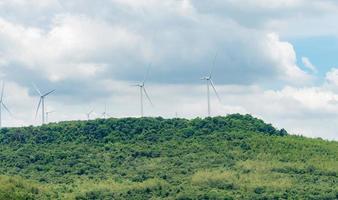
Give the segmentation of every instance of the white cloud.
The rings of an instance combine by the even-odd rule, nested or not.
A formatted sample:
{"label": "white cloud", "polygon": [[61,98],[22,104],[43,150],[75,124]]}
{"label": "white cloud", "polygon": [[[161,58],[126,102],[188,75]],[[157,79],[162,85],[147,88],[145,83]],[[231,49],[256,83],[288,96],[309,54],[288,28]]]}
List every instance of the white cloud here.
{"label": "white cloud", "polygon": [[304,57],[301,58],[302,60],[303,65],[314,73],[315,73],[319,72],[317,71],[317,67],[311,63],[312,62],[308,59],[310,58]]}
{"label": "white cloud", "polygon": [[104,71],[105,65],[104,60],[100,62],[99,57],[103,56],[107,56],[111,53],[116,55],[122,52],[135,52],[143,53],[134,46],[138,46],[142,38],[120,27],[111,26],[103,22],[81,17],[64,16],[56,18],[52,29],[48,32],[35,28],[25,27],[20,25],[16,25],[0,19],[0,24],[3,28],[0,33],[0,41],[3,45],[2,50],[2,57],[9,62],[20,63],[26,68],[35,72],[39,72],[42,78],[46,78],[51,81],[60,81],[67,78],[82,79],[97,75],[97,73]]}
{"label": "white cloud", "polygon": [[[184,28],[180,27],[180,21],[174,22],[178,25],[162,29],[157,29],[156,38],[149,34],[147,27],[140,27],[133,23],[125,25],[110,23],[102,19],[95,19],[86,16],[56,15],[49,30],[15,24],[2,19],[0,23],[3,28],[0,34],[1,52],[6,58],[9,66],[29,70],[44,79],[51,81],[61,81],[67,79],[110,78],[116,74],[122,74],[119,78],[126,80],[133,80],[141,73],[140,69],[147,63],[153,62],[155,67],[154,74],[173,71],[166,78],[177,76],[182,80],[190,81],[197,76],[201,76],[200,71],[208,71],[205,66],[210,64],[210,49],[219,50],[220,54],[215,73],[224,75],[223,80],[236,83],[251,83],[256,81],[277,79],[288,82],[308,82],[312,77],[297,67],[295,52],[291,44],[281,40],[276,33],[268,33],[247,29],[230,22],[223,24],[223,21],[215,21],[210,25],[211,19],[199,16],[199,22],[188,22],[190,27]],[[190,71],[191,77],[184,77],[179,72],[183,66],[183,71]],[[212,38],[205,40],[203,32],[207,33],[208,29],[212,31]],[[247,35],[247,31],[252,31],[251,35]],[[242,71],[250,72],[244,74],[244,80]],[[167,78],[168,83],[173,81]],[[167,80],[161,78],[162,82]],[[231,29],[231,33],[226,32]]]}
{"label": "white cloud", "polygon": [[305,2],[302,0],[276,0],[272,1],[268,0],[256,0],[248,2],[249,1],[242,0],[238,0],[236,1],[232,0],[228,0],[228,2],[230,2],[233,4],[238,4],[242,6],[246,5],[247,7],[254,8],[254,7],[257,8],[257,7],[263,9],[277,9],[294,8],[299,6],[303,4]]}
{"label": "white cloud", "polygon": [[338,70],[337,68],[333,68],[328,72],[326,74],[326,80],[329,85],[336,87],[338,87]]}
{"label": "white cloud", "polygon": [[[338,108],[336,105],[332,105],[330,102],[335,99],[338,99],[338,95],[334,94],[333,92],[322,87],[313,87],[297,88],[288,86],[278,91],[270,90],[265,93],[272,98],[277,98],[280,100],[291,100],[289,104],[284,104],[284,106],[291,106],[288,108],[281,108],[286,110],[282,113],[284,115],[289,112],[294,112],[296,108],[301,117],[305,117],[307,113],[313,112],[319,114],[324,113],[328,115],[338,115]],[[280,104],[283,105],[283,103]]]}
{"label": "white cloud", "polygon": [[292,44],[288,43],[289,42],[280,41],[279,37],[277,34],[271,33],[272,34],[268,34],[267,39],[268,41],[266,47],[267,45],[266,51],[270,56],[276,63],[276,64],[280,69],[280,74],[285,80],[285,78],[292,82],[299,82],[297,83],[308,82],[311,78],[311,76],[306,73],[299,68],[296,64],[296,54]]}

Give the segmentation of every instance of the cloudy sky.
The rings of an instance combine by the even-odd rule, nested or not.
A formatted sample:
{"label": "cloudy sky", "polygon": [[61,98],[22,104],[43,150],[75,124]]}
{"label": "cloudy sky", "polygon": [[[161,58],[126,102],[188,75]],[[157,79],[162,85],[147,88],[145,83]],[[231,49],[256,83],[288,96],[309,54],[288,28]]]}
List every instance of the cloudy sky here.
{"label": "cloudy sky", "polygon": [[4,101],[14,115],[4,114],[3,125],[8,126],[20,126],[40,123],[35,118],[35,111],[39,98],[31,83],[36,84],[44,93],[54,88],[57,91],[46,99],[47,110],[56,112],[49,115],[49,121],[57,121],[87,118],[85,113],[95,108],[93,117],[101,117],[106,103],[108,114],[113,117],[139,116],[139,93],[137,88],[130,86],[142,81],[149,67],[149,74],[146,84],[148,92],[154,103],[154,107],[145,101],[145,115],[150,116],[161,116],[170,118],[176,115],[189,118],[206,116],[206,85],[200,78],[212,71],[214,82],[223,102],[218,102],[216,96],[212,93],[212,115],[224,115],[232,113],[249,113],[294,134],[338,140],[338,27],[336,23],[338,16],[338,3],[334,0],[212,0],[206,1],[194,0],[0,0],[0,77],[6,83]]}

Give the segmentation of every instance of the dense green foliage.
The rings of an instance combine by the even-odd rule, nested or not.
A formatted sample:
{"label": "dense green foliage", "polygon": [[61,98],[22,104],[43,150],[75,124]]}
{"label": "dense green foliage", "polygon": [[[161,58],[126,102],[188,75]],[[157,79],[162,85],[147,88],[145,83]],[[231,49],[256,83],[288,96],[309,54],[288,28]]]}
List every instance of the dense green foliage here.
{"label": "dense green foliage", "polygon": [[288,135],[284,129],[278,130],[262,121],[247,115],[236,114],[223,117],[187,120],[183,119],[145,118],[101,119],[90,121],[79,121],[50,124],[39,127],[33,127],[2,129],[0,133],[0,200],[23,199],[177,199],[185,200],[192,199],[338,199],[338,143],[321,140]]}

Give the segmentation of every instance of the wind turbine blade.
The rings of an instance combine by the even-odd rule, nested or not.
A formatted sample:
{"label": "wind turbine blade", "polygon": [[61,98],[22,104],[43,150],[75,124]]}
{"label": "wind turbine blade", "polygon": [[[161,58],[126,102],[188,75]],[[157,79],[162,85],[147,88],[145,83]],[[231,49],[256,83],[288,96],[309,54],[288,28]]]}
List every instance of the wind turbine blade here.
{"label": "wind turbine blade", "polygon": [[213,76],[212,75],[212,70],[214,69],[216,61],[218,55],[218,51],[215,55],[212,66],[210,69],[209,73],[209,77]]}
{"label": "wind turbine blade", "polygon": [[34,88],[41,97],[42,95],[42,94],[40,90],[38,88],[33,82],[32,84]]}
{"label": "wind turbine blade", "polygon": [[145,74],[142,84],[144,85],[149,75],[150,68],[152,64],[150,63]]}
{"label": "wind turbine blade", "polygon": [[42,100],[42,98],[40,98],[36,111],[35,118],[36,120],[39,110]]}
{"label": "wind turbine blade", "polygon": [[6,105],[2,102],[1,103],[2,105],[8,113],[12,116],[14,116],[12,114]]}
{"label": "wind turbine blade", "polygon": [[2,83],[2,87],[1,96],[0,102],[3,102],[4,90],[5,85],[3,81]]}
{"label": "wind turbine blade", "polygon": [[55,92],[55,90],[51,90],[53,91],[47,92],[47,93],[42,96],[45,97],[54,92]]}
{"label": "wind turbine blade", "polygon": [[222,103],[221,99],[216,89],[212,80],[210,78],[210,82],[213,89],[220,103]]}
{"label": "wind turbine blade", "polygon": [[143,91],[144,91],[146,97],[152,106],[154,106],[154,105],[151,100],[145,88],[146,87],[143,87]]}

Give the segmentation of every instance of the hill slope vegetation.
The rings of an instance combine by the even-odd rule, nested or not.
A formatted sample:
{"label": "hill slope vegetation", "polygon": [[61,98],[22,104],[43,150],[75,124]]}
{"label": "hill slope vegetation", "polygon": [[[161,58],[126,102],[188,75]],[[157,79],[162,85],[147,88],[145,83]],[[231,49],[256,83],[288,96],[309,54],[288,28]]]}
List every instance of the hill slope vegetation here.
{"label": "hill slope vegetation", "polygon": [[338,199],[338,143],[289,135],[284,129],[278,131],[272,126],[248,115],[233,114],[226,117],[218,117],[202,119],[198,118],[192,120],[180,119],[147,118],[101,119],[90,121],[78,121],[50,124],[39,127],[0,129],[0,200],[23,199],[149,199],[306,199]]}

